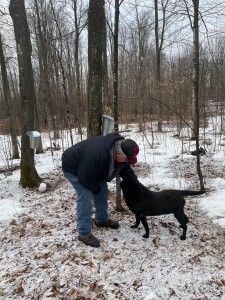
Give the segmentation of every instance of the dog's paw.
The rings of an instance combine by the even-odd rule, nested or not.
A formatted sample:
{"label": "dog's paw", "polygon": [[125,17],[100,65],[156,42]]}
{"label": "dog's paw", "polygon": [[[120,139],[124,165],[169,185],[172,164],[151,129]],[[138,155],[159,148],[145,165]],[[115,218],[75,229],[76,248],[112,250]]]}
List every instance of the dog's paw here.
{"label": "dog's paw", "polygon": [[141,237],[145,238],[149,238],[149,234],[145,234]]}
{"label": "dog's paw", "polygon": [[185,240],[186,238],[186,237],[182,235],[180,238],[180,240]]}
{"label": "dog's paw", "polygon": [[131,228],[137,228],[139,226],[135,224],[130,227]]}

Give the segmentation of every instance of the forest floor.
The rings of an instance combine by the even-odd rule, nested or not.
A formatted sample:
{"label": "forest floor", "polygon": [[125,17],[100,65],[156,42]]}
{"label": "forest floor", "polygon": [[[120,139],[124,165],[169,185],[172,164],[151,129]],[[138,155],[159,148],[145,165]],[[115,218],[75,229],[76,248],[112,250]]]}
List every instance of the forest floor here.
{"label": "forest floor", "polygon": [[[225,227],[216,219],[224,220],[225,212],[219,217],[212,217],[202,208],[201,203],[205,201],[213,201],[213,191],[218,192],[223,185],[213,186],[214,179],[223,179],[224,167],[223,160],[215,165],[215,157],[209,153],[203,159],[203,172],[207,168],[207,193],[201,196],[187,197],[185,210],[189,218],[187,237],[185,241],[180,241],[181,230],[172,214],[148,218],[150,229],[150,236],[147,240],[141,237],[144,232],[142,225],[136,229],[129,228],[135,220],[133,215],[122,202],[125,209],[122,213],[115,210],[115,182],[109,183],[109,204],[110,218],[119,220],[120,226],[118,230],[97,228],[93,222],[93,233],[101,242],[101,248],[93,248],[86,246],[77,239],[74,192],[70,185],[63,176],[59,165],[53,171],[43,175],[43,180],[49,184],[46,193],[41,193],[36,189],[27,189],[20,193],[20,203],[23,209],[22,213],[15,215],[9,222],[0,222],[0,298],[5,300],[40,299],[80,300],[84,299],[129,300],[176,300],[225,300]],[[158,141],[153,148],[149,148],[147,143],[143,145],[140,160],[133,169],[141,182],[153,190],[168,188],[192,188],[197,186],[197,177],[193,168],[194,156],[181,157],[179,148],[175,143],[175,138],[168,134],[162,138],[175,150],[171,155],[166,154],[167,148]],[[8,176],[1,180],[0,202],[3,198],[12,198],[16,191],[11,188],[13,181]],[[36,164],[41,164],[41,155]],[[220,195],[224,197],[223,189]]]}

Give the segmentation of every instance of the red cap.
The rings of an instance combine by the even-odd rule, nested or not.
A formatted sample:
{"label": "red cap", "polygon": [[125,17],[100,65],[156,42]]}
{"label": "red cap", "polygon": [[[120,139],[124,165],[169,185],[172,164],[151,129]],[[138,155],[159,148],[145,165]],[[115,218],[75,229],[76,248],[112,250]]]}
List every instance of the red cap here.
{"label": "red cap", "polygon": [[134,165],[137,161],[137,157],[136,157],[139,152],[139,147],[136,142],[131,139],[124,139],[121,144],[121,148],[124,154],[127,156],[129,164]]}

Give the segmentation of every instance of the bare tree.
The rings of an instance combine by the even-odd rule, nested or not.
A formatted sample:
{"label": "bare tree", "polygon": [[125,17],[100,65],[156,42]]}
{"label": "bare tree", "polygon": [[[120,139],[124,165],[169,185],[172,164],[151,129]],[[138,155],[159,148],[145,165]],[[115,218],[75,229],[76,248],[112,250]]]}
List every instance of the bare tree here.
{"label": "bare tree", "polygon": [[67,87],[67,82],[65,73],[65,69],[63,63],[63,39],[61,31],[53,3],[52,0],[49,0],[50,2],[51,7],[53,15],[54,20],[55,22],[59,37],[59,49],[56,47],[55,49],[57,53],[60,69],[62,76],[62,85],[63,93],[65,101],[66,107],[66,113],[67,121],[69,129],[71,145],[73,145],[73,141],[72,126],[70,111],[68,94]]}
{"label": "bare tree", "polygon": [[[48,38],[46,32],[46,24],[47,23],[42,20],[41,21],[40,10],[37,0],[34,0],[35,11],[36,15],[37,23],[37,35],[36,33],[37,39],[37,44],[39,64],[40,74],[40,84],[42,91],[44,102],[46,105],[46,112],[47,118],[46,122],[50,130],[51,129],[52,129],[54,134],[54,138],[58,138],[59,134],[57,129],[56,122],[54,114],[52,96],[50,83],[49,72],[49,65],[50,63],[48,59],[50,50],[49,47],[49,43]],[[42,14],[43,16],[43,11]]]}
{"label": "bare tree", "polygon": [[104,113],[109,114],[109,115],[112,114],[113,107],[112,103],[112,99],[109,95],[109,83],[108,64],[108,57],[107,38],[107,32],[106,19],[105,17],[103,24],[103,109]]}
{"label": "bare tree", "polygon": [[[113,42],[114,40],[113,47],[113,102],[114,122],[114,128],[115,132],[119,132],[119,126],[118,122],[119,120],[118,99],[118,44],[119,24],[119,9],[120,5],[123,1],[119,2],[119,0],[115,0],[115,14],[114,27]],[[116,177],[116,210],[118,211],[122,211],[123,209],[121,202],[120,178],[120,177]]]}
{"label": "bare tree", "polygon": [[29,138],[26,133],[35,129],[35,123],[34,125],[35,115],[34,111],[35,103],[35,94],[33,74],[32,66],[31,61],[31,54],[32,50],[30,36],[30,32],[28,26],[25,8],[24,0],[10,0],[10,4],[9,9],[13,22],[15,36],[17,47],[17,54],[19,69],[20,88],[21,104],[21,114],[22,112],[21,121],[22,127],[21,156],[21,162],[20,160],[21,172],[20,182],[23,187],[31,187],[38,186],[41,180],[36,170],[34,162],[34,149],[30,149]]}
{"label": "bare tree", "polygon": [[199,10],[199,0],[192,0],[193,10],[193,20],[187,1],[183,0],[187,11],[193,34],[193,55],[192,78],[192,107],[193,129],[193,134],[192,138],[196,140],[197,163],[197,172],[199,177],[200,185],[201,189],[204,190],[204,185],[203,178],[201,170],[200,156],[199,149],[199,128],[200,120],[199,97],[199,71],[200,73],[199,66],[200,66],[199,61],[199,19],[200,15]]}
{"label": "bare tree", "polygon": [[[160,33],[159,24],[159,17],[158,0],[154,0],[155,14],[155,34],[156,54],[156,94],[159,99],[161,99],[161,59],[163,46],[165,30],[166,20],[166,9],[168,5],[169,0],[163,1],[161,1],[162,11],[162,26],[161,31]],[[159,102],[158,107],[158,131],[161,132],[162,130],[162,106],[161,102]]]}
{"label": "bare tree", "polygon": [[119,25],[119,9],[120,3],[119,5],[119,0],[115,0],[115,11],[114,24],[113,43],[113,104],[114,122],[114,126],[115,132],[118,132],[119,128],[118,121],[119,117],[118,106],[118,45]]}
{"label": "bare tree", "polygon": [[77,109],[80,113],[77,114],[78,122],[78,131],[82,136],[82,121],[84,114],[83,115],[82,105],[81,84],[81,67],[79,54],[80,42],[80,36],[82,31],[86,25],[86,21],[83,25],[81,22],[82,17],[82,13],[81,6],[79,12],[78,10],[78,1],[76,0],[72,0],[73,5],[74,21],[75,30],[74,49],[74,61],[75,65],[76,83],[76,91],[77,105]]}
{"label": "bare tree", "polygon": [[199,129],[200,119],[199,98],[199,0],[192,0],[194,8],[194,17],[192,31],[193,29],[193,103],[194,111],[193,109],[194,119],[194,132],[196,141],[197,161],[197,170],[200,182],[200,186],[203,191],[204,189],[204,183],[202,174],[201,169],[200,159],[199,146]]}
{"label": "bare tree", "polygon": [[12,115],[12,101],[10,91],[9,82],[7,72],[6,63],[4,54],[3,50],[3,46],[2,37],[0,33],[0,59],[1,71],[3,86],[3,92],[6,109],[7,116],[9,121],[9,125],[12,143],[12,158],[17,159],[19,158],[19,153],[18,148],[16,135],[15,122]]}
{"label": "bare tree", "polygon": [[103,64],[102,60],[103,54],[103,38],[104,22],[105,18],[104,7],[105,0],[89,0],[88,21],[88,65],[89,69],[88,74],[88,121],[87,132],[88,136],[101,135],[102,117],[102,97],[103,75]]}

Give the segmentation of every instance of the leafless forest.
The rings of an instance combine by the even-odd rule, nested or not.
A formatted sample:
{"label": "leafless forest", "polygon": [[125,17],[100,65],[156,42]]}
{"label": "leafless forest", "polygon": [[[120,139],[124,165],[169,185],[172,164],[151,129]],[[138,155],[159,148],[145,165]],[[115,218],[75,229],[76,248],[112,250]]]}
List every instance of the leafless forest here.
{"label": "leafless forest", "polygon": [[[0,28],[1,32],[0,47],[1,74],[0,83],[0,134],[11,134],[12,140],[13,156],[19,156],[15,137],[27,130],[33,130],[53,132],[53,140],[59,137],[62,129],[77,128],[81,136],[84,129],[97,123],[101,126],[99,115],[105,114],[115,116],[116,121],[120,123],[138,122],[141,130],[145,130],[145,121],[158,121],[158,130],[162,131],[163,122],[176,124],[178,133],[183,127],[190,126],[193,130],[193,137],[198,138],[198,128],[207,126],[207,118],[215,114],[220,115],[222,120],[220,130],[224,130],[224,119],[225,59],[224,24],[225,5],[223,1],[173,0],[152,1],[123,0],[119,1],[103,0],[25,0],[6,0],[0,4]],[[91,98],[95,93],[98,104],[94,106]],[[25,4],[25,15],[17,6]],[[26,59],[32,59],[30,69]],[[98,112],[97,118],[91,111]],[[26,18],[28,26],[23,22]],[[95,127],[94,132],[99,132]]]}
{"label": "leafless forest", "polygon": [[[25,212],[11,220],[10,224],[1,224],[0,299],[106,299],[137,300],[162,299],[211,300],[224,299],[224,229],[216,224],[219,219],[224,220],[224,211],[220,201],[224,192],[225,100],[225,0],[0,0],[0,174],[1,200],[8,202],[18,200]],[[130,211],[119,212],[119,190],[112,182],[109,198],[110,214],[120,221],[121,227],[117,232],[94,228],[95,233],[101,237],[102,250],[85,249],[75,237],[74,192],[61,173],[61,153],[66,148],[88,136],[101,134],[103,114],[114,117],[114,131],[121,129],[129,135],[135,130],[135,137],[142,139],[143,156],[136,168],[137,175],[153,189],[167,188],[178,182],[181,187],[195,187],[210,193],[203,199],[221,211],[212,221],[199,207],[200,199],[187,201],[186,207],[190,220],[187,241],[180,241],[178,237],[179,229],[172,218],[163,216],[151,218],[151,234],[148,240],[141,239],[142,229],[129,229],[134,217]],[[38,147],[32,148],[27,134],[28,130],[42,133]],[[55,169],[40,177],[35,166],[47,165],[52,159]],[[47,193],[40,193],[37,188],[42,180],[48,182]],[[200,159],[199,146],[207,147],[207,154]],[[213,155],[219,149],[219,156]]]}

